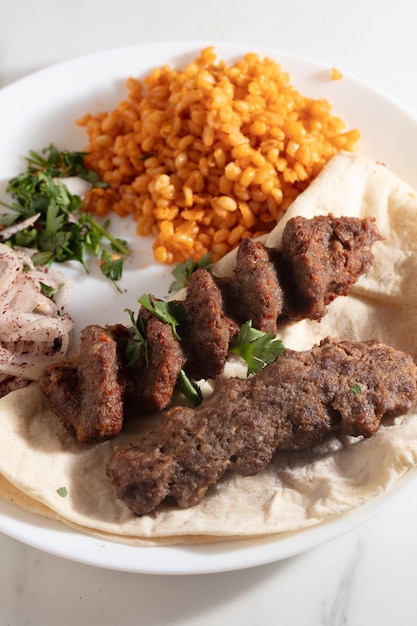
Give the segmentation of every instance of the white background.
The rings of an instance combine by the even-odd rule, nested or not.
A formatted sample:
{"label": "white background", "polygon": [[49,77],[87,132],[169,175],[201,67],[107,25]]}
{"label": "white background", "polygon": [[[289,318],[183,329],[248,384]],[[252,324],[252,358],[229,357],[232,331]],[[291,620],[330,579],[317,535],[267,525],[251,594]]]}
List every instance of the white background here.
{"label": "white background", "polygon": [[[152,576],[103,570],[53,557],[0,534],[0,624],[15,626],[37,625],[124,626],[137,624],[145,626],[210,624],[326,626],[415,626],[417,617],[417,487],[387,510],[356,530],[302,555],[278,563],[237,572],[194,576]],[[36,0],[0,0],[0,86],[4,86],[34,71],[64,60],[109,48],[153,41],[186,40],[228,41],[270,47],[312,58],[355,75],[395,98],[417,116],[417,6],[413,0],[295,0],[291,2],[279,0],[212,0],[205,2],[182,0]]]}

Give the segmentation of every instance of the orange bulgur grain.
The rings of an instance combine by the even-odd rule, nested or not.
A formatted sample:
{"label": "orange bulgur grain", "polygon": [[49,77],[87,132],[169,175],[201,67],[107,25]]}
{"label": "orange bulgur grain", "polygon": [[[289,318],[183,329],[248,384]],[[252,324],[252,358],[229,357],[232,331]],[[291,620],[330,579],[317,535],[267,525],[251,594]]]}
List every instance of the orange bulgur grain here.
{"label": "orange bulgur grain", "polygon": [[343,78],[343,75],[340,70],[334,67],[331,70],[331,79],[334,80],[339,80]]}
{"label": "orange bulgur grain", "polygon": [[128,97],[113,111],[86,115],[77,122],[86,128],[89,140],[85,163],[110,185],[106,189],[91,189],[84,201],[85,209],[101,215],[113,210],[120,216],[132,215],[136,223],[136,234],[154,236],[154,255],[157,262],[170,263],[185,260],[190,256],[196,260],[211,251],[213,263],[237,245],[246,236],[258,236],[271,230],[300,192],[306,188],[332,156],[341,150],[354,150],[359,139],[358,130],[346,131],[344,121],[332,115],[330,103],[323,99],[314,100],[300,94],[291,83],[288,74],[273,60],[250,53],[231,65],[217,60],[213,47],[201,51],[198,57],[181,71],[167,66],[156,68],[141,81],[131,78],[127,80]]}

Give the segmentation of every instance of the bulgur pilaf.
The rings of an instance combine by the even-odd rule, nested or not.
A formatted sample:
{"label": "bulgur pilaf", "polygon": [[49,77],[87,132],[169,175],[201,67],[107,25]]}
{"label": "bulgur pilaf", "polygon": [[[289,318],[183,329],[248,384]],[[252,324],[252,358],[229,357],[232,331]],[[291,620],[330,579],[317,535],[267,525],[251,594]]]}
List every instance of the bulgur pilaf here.
{"label": "bulgur pilaf", "polygon": [[85,209],[102,216],[112,210],[121,216],[132,215],[136,223],[136,233],[141,236],[152,235],[155,261],[163,263],[176,263],[191,257],[196,261],[210,251],[214,263],[248,236],[255,237],[271,230],[297,195],[305,189],[331,157],[341,150],[353,151],[359,139],[359,130],[345,130],[345,122],[332,115],[330,103],[324,99],[313,100],[300,94],[291,83],[289,75],[273,60],[249,53],[232,65],[217,59],[213,47],[207,47],[182,71],[166,66],[156,68],[141,81],[131,77],[127,81],[128,96],[113,111],[85,115],[77,124],[86,127],[88,135],[86,166],[96,171],[110,187],[92,189],[85,198]]}

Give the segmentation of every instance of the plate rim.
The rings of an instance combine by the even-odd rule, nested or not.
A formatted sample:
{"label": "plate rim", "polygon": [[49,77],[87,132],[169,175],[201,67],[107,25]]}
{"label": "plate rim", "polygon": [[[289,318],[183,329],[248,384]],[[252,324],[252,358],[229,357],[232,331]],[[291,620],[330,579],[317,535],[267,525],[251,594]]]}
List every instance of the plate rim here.
{"label": "plate rim", "polygon": [[[293,534],[303,538],[297,543],[291,536],[288,548],[277,552],[271,549],[271,544],[280,544],[280,538],[275,535],[270,538],[254,539],[220,543],[233,545],[233,557],[217,563],[211,549],[201,550],[201,545],[212,546],[221,544],[202,544],[144,547],[139,547],[99,539],[72,529],[62,522],[46,519],[44,527],[60,534],[64,532],[71,541],[76,543],[79,537],[88,538],[95,546],[93,555],[84,553],[72,554],[62,546],[49,546],[37,536],[30,536],[28,529],[30,522],[18,522],[18,529],[9,529],[3,509],[10,506],[21,512],[20,508],[8,502],[0,501],[0,532],[33,547],[57,556],[90,565],[129,572],[152,574],[203,574],[237,570],[271,563],[293,556],[331,540],[367,521],[391,504],[408,491],[417,479],[417,469],[413,469],[385,492],[368,503],[344,513],[335,520],[302,529]],[[269,47],[220,41],[191,40],[187,41],[172,40],[167,42],[152,42],[112,48],[74,57],[37,70],[0,88],[0,103],[5,98],[13,97],[15,92],[26,88],[40,79],[46,80],[58,71],[70,71],[81,63],[92,63],[116,55],[124,55],[145,50],[151,51],[168,46],[170,55],[174,49],[184,55],[184,46],[188,50],[198,50],[211,45],[216,51],[227,50],[235,56],[252,51],[279,61],[286,70],[284,63],[287,59],[311,68],[330,71],[331,65],[315,59]],[[183,559],[181,567],[163,567],[158,558],[146,564],[139,558],[132,563],[116,561],[107,555],[117,551],[114,546],[121,546],[120,552],[133,551],[136,556],[144,551],[152,551],[163,556],[166,550],[183,553],[206,552],[211,555],[200,568],[192,559],[186,564]],[[417,129],[417,116],[391,95],[341,68],[343,77],[385,102]],[[267,554],[262,551],[262,556],[255,558],[252,553],[257,548],[256,543],[268,545]],[[252,544],[245,548],[240,558],[235,557],[241,542]],[[24,511],[24,517],[30,516],[35,519],[34,527],[40,525],[40,516]],[[322,537],[324,527],[331,530],[326,539]]]}

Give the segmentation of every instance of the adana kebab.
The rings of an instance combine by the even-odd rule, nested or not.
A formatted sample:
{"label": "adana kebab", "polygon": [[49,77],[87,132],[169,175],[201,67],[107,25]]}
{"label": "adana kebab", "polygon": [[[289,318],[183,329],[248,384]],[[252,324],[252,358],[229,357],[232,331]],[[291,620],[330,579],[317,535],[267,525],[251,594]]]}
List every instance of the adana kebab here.
{"label": "adana kebab", "polygon": [[138,321],[144,330],[143,340],[147,348],[140,351],[135,361],[127,366],[126,355],[132,339],[132,330],[122,325],[103,327],[92,325],[82,331],[78,365],[66,363],[46,368],[39,379],[40,387],[50,401],[53,410],[79,441],[100,441],[116,436],[121,430],[125,415],[164,410],[169,404],[179,376],[183,370],[193,380],[214,378],[222,372],[229,352],[242,324],[250,320],[255,328],[265,332],[276,333],[279,325],[288,320],[312,319],[319,320],[325,315],[327,305],[339,295],[346,295],[349,289],[372,264],[373,258],[371,247],[380,238],[373,218],[338,218],[328,215],[308,219],[297,217],[289,220],[285,227],[280,250],[266,248],[262,243],[251,239],[244,240],[239,246],[234,274],[229,279],[217,278],[208,270],[199,269],[191,275],[184,302],[169,302],[171,312],[177,306],[179,313],[178,328],[155,315],[157,300],[151,297],[147,299],[148,306],[139,308]]}
{"label": "adana kebab", "polygon": [[168,497],[181,507],[189,507],[201,501],[209,486],[219,481],[226,471],[233,471],[245,476],[256,474],[268,465],[276,451],[301,450],[319,443],[330,433],[369,437],[376,432],[384,415],[407,410],[417,398],[417,368],[410,356],[376,341],[336,343],[330,340],[325,340],[305,353],[289,350],[255,376],[246,379],[230,378],[221,381],[211,395],[197,408],[177,406],[166,411],[160,427],[143,435],[134,445],[117,447],[107,466],[107,472],[119,497],[138,515],[150,513]]}

